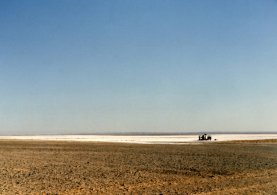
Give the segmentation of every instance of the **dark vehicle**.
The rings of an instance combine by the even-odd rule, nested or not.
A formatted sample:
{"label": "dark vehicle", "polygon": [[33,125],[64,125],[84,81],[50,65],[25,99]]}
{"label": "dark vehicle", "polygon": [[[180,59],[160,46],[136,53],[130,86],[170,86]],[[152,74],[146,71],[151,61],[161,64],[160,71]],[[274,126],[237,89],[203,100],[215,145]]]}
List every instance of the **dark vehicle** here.
{"label": "dark vehicle", "polygon": [[205,140],[210,140],[211,142],[212,137],[211,136],[206,134],[201,134],[203,135],[199,135],[199,140],[202,140],[200,141]]}

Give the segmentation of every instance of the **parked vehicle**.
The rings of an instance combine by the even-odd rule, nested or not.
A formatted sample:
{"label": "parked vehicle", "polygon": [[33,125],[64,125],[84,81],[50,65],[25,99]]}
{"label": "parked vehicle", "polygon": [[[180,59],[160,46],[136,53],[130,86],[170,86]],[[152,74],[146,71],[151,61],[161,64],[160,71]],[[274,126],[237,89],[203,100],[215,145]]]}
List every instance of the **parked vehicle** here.
{"label": "parked vehicle", "polygon": [[199,135],[199,140],[203,141],[204,140],[210,140],[211,142],[212,138],[210,135],[206,134],[201,134],[203,135]]}

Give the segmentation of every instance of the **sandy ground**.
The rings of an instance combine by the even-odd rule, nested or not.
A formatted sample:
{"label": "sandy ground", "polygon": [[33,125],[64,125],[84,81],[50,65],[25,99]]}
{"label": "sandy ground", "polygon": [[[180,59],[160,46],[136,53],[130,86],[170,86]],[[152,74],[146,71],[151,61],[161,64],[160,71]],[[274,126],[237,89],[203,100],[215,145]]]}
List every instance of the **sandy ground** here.
{"label": "sandy ground", "polygon": [[[179,144],[190,143],[195,142],[195,143],[199,142],[198,138],[198,134],[192,135],[187,135],[182,135],[45,135],[23,136],[0,136],[0,140],[20,140],[39,141],[37,140],[44,141],[74,141],[87,142],[89,141],[96,142],[123,143],[151,144]],[[250,140],[273,139],[277,139],[277,133],[267,134],[253,134],[213,134],[212,137],[213,142],[229,141],[240,140]]]}
{"label": "sandy ground", "polygon": [[277,140],[242,142],[211,143],[180,145],[150,145],[72,142],[21,141],[2,141],[0,143],[0,194],[127,194],[277,194]]}

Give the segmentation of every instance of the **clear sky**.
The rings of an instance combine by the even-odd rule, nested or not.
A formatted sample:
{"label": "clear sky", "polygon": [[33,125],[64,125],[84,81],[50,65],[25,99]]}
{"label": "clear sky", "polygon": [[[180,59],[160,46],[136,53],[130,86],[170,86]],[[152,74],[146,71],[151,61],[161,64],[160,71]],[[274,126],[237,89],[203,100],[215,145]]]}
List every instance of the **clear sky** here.
{"label": "clear sky", "polygon": [[99,132],[178,132],[207,130],[212,131],[277,131],[277,0],[153,0],[109,0],[105,1],[83,0],[79,1],[67,0],[1,0],[0,5],[0,134],[90,133]]}

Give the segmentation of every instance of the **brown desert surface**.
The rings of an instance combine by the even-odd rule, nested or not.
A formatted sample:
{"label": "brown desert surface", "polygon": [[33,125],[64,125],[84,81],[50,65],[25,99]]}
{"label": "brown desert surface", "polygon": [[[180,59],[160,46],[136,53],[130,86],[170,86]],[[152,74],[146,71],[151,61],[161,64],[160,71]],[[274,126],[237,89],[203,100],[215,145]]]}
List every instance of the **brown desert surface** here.
{"label": "brown desert surface", "polygon": [[29,141],[13,141],[1,140],[0,145],[0,194],[277,194],[277,140],[212,143],[174,145],[156,145],[128,144],[65,142]]}

